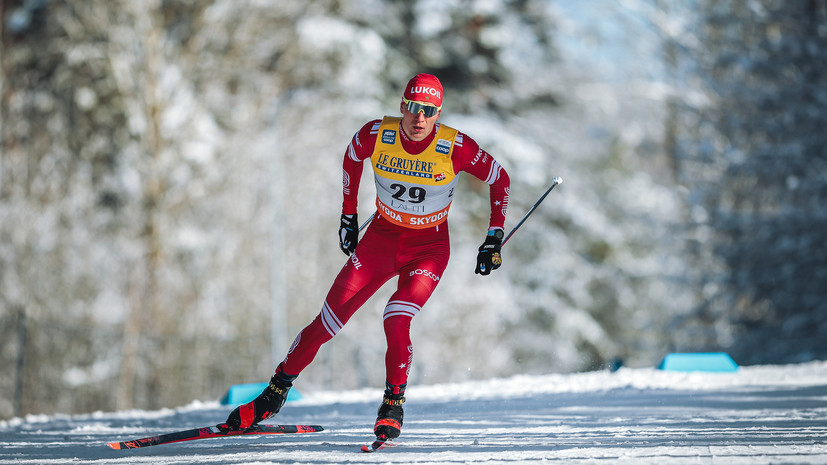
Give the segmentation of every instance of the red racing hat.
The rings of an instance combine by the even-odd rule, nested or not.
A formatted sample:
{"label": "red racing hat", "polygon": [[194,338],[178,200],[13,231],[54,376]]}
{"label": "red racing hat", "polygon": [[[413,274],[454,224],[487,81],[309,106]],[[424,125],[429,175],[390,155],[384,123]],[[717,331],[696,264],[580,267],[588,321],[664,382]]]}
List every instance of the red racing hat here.
{"label": "red racing hat", "polygon": [[408,83],[405,89],[403,96],[406,100],[411,100],[422,103],[427,103],[438,107],[442,107],[443,93],[443,87],[439,80],[436,76],[429,74],[416,74]]}

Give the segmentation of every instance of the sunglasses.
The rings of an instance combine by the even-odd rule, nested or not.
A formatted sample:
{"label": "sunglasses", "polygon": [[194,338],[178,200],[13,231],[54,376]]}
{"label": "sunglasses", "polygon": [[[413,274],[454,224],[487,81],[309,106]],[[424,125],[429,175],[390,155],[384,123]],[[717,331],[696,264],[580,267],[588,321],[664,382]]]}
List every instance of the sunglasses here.
{"label": "sunglasses", "polygon": [[414,101],[403,98],[403,101],[407,106],[408,111],[417,116],[420,111],[424,113],[424,117],[428,118],[432,117],[442,108],[427,104],[424,104]]}

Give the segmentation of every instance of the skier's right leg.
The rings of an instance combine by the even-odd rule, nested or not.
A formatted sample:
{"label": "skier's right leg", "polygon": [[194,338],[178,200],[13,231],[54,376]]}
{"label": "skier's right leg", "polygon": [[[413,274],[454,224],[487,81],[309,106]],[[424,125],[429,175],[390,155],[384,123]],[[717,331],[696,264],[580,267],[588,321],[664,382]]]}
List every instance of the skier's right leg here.
{"label": "skier's right leg", "polygon": [[[381,267],[366,260],[361,260],[350,260],[339,274],[328,292],[321,310],[314,320],[297,335],[285,358],[279,366],[284,372],[296,376],[300,373],[312,362],[322,345],[333,338],[344,326],[355,313],[376,291],[383,284],[395,274],[386,267]],[[361,245],[351,257],[355,258],[362,249]]]}
{"label": "skier's right leg", "polygon": [[327,295],[321,310],[317,317],[298,334],[284,359],[279,365],[267,388],[254,400],[233,410],[223,426],[233,429],[244,429],[276,414],[284,403],[293,381],[312,361],[323,344],[333,338],[352,316],[377,289],[395,274],[393,267],[393,257],[382,250],[390,238],[380,235],[372,235],[376,240],[370,240],[371,235],[366,234],[354,253],[350,257],[334,281]]}
{"label": "skier's right leg", "polygon": [[[359,292],[352,295],[339,285],[334,284],[320,312],[315,319],[298,334],[285,358],[278,366],[269,384],[256,399],[233,410],[227,419],[226,426],[234,430],[245,429],[276,414],[285,402],[293,381],[312,361],[323,344],[332,339],[367,298]],[[330,300],[341,303],[336,312],[329,303]]]}
{"label": "skier's right leg", "polygon": [[[298,334],[285,358],[278,366],[269,384],[256,399],[233,410],[228,417],[225,424],[229,428],[235,430],[248,428],[253,425],[276,414],[285,402],[293,381],[312,361],[323,344],[332,339],[369,296],[367,292],[348,292],[340,285],[334,283],[319,314],[315,319]],[[339,307],[330,306],[329,301],[340,303]]]}

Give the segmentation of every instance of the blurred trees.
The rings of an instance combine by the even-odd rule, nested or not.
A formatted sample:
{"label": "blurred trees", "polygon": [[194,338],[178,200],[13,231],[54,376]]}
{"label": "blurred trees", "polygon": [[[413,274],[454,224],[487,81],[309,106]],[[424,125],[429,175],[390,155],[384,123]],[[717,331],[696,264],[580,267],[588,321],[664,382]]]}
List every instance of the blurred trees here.
{"label": "blurred trees", "polygon": [[692,215],[687,225],[693,237],[689,255],[703,272],[699,287],[701,303],[691,317],[683,321],[682,347],[724,347],[742,363],[805,361],[827,355],[825,311],[827,272],[827,111],[827,2],[820,0],[793,2],[767,0],[752,2],[704,2],[695,53],[684,58],[695,73],[685,86],[703,95],[703,100],[685,101],[677,153],[681,183],[687,186]]}
{"label": "blurred trees", "polygon": [[[170,10],[160,3],[84,2],[76,5],[46,4],[31,12],[29,24],[5,23],[3,46],[2,190],[0,194],[2,298],[4,322],[21,321],[25,340],[14,335],[16,324],[4,324],[4,358],[25,360],[21,371],[3,373],[4,392],[13,392],[10,382],[16,378],[22,393],[21,411],[78,411],[182,404],[194,398],[217,397],[219,390],[260,364],[260,341],[269,339],[268,325],[248,323],[259,319],[256,309],[267,308],[267,294],[250,291],[250,286],[266,288],[269,263],[256,252],[267,239],[266,182],[249,182],[266,171],[265,153],[251,149],[243,128],[245,111],[226,122],[210,111],[210,85],[184,79],[193,63],[204,63],[210,43],[189,54],[171,49],[164,21]],[[240,355],[237,363],[225,363],[221,354],[230,350]],[[244,152],[246,163],[236,165],[237,151]],[[248,227],[244,236],[225,233]]]}

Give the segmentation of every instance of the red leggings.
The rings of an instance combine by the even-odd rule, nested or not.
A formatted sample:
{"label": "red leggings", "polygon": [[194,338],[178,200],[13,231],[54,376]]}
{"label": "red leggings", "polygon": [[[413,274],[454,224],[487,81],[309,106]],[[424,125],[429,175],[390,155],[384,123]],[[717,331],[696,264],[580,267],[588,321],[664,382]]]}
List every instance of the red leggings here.
{"label": "red leggings", "polygon": [[414,351],[410,337],[411,319],[419,312],[436,287],[448,263],[450,248],[447,222],[432,228],[415,230],[393,225],[378,214],[372,221],[365,234],[331,286],[319,315],[299,333],[279,368],[286,374],[295,376],[311,363],[322,344],[332,339],[358,309],[386,282],[394,276],[399,278],[396,292],[391,296],[384,312],[384,329],[387,341],[386,362],[386,382],[395,385],[406,384]]}

